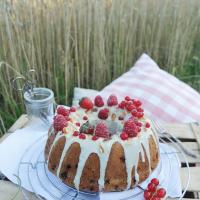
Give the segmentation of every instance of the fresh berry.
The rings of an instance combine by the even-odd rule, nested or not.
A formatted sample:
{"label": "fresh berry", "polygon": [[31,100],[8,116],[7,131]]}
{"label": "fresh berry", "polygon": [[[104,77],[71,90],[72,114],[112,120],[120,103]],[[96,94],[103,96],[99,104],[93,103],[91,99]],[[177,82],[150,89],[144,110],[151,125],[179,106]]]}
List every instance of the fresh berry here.
{"label": "fresh berry", "polygon": [[89,117],[85,116],[84,115],[83,120],[88,120],[88,118]]}
{"label": "fresh berry", "polygon": [[146,122],[145,126],[146,128],[150,128],[150,123],[148,122]]}
{"label": "fresh berry", "polygon": [[127,107],[126,107],[129,112],[130,112],[135,109],[135,107],[132,103],[131,105],[127,105]]}
{"label": "fresh berry", "polygon": [[156,190],[156,185],[152,183],[149,183],[147,188],[149,188],[147,189],[151,192],[155,192]]}
{"label": "fresh berry", "polygon": [[126,102],[125,101],[121,101],[118,106],[119,108],[124,109],[126,105]]}
{"label": "fresh berry", "polygon": [[136,111],[140,112],[144,112],[144,110],[140,107],[136,109],[138,110]]}
{"label": "fresh berry", "polygon": [[96,141],[99,137],[98,138],[95,134],[93,137],[92,135],[92,140]]}
{"label": "fresh berry", "polygon": [[83,133],[82,132],[79,136],[80,139],[85,139],[86,137],[87,136]]}
{"label": "fresh berry", "polygon": [[93,108],[93,104],[91,100],[92,99],[90,99],[87,97],[83,97],[79,102],[80,107],[85,109],[89,110]]}
{"label": "fresh berry", "polygon": [[72,119],[68,116],[65,116],[66,120],[69,121]]}
{"label": "fresh berry", "polygon": [[70,110],[70,112],[76,112],[76,108],[75,107],[71,107]]}
{"label": "fresh berry", "polygon": [[126,96],[125,99],[126,101],[130,101],[132,99],[128,96]]}
{"label": "fresh berry", "polygon": [[119,116],[118,119],[120,120],[124,120],[124,117],[123,116]]}
{"label": "fresh berry", "polygon": [[79,134],[79,132],[78,131],[74,131],[73,136],[78,136]]}
{"label": "fresh berry", "polygon": [[126,101],[126,106],[134,105],[132,104],[134,103],[130,100],[131,101]]}
{"label": "fresh berry", "polygon": [[94,100],[94,102],[95,106],[100,107],[104,106],[104,102],[101,96],[99,95],[97,95]]}
{"label": "fresh berry", "polygon": [[100,122],[100,123],[96,125],[95,134],[97,137],[108,138],[109,138],[109,132],[108,128],[104,122]]}
{"label": "fresh berry", "polygon": [[105,109],[100,110],[98,114],[98,117],[101,119],[107,119],[108,117],[109,110],[107,108],[103,108]]}
{"label": "fresh berry", "polygon": [[87,134],[93,134],[94,132],[94,127],[92,125],[88,127]]}
{"label": "fresh berry", "polygon": [[136,107],[140,107],[142,105],[141,101],[137,100],[134,100],[133,102]]}
{"label": "fresh berry", "polygon": [[146,190],[144,192],[144,197],[146,200],[150,199],[152,195],[150,191]]}
{"label": "fresh berry", "polygon": [[139,133],[141,130],[142,129],[138,126],[136,127],[136,131]]}
{"label": "fresh berry", "polygon": [[154,196],[150,199],[153,200],[159,200],[161,199],[155,196]]}
{"label": "fresh berry", "polygon": [[56,132],[58,131],[62,131],[64,127],[66,127],[68,122],[67,122],[66,118],[62,115],[59,114],[54,117],[53,126]]}
{"label": "fresh berry", "polygon": [[134,108],[131,112],[132,116],[137,117],[137,110],[135,109]]}
{"label": "fresh berry", "polygon": [[107,101],[107,105],[110,106],[114,106],[118,104],[118,101],[116,96],[114,95],[110,95]]}
{"label": "fresh berry", "polygon": [[159,180],[156,178],[154,178],[151,180],[151,184],[152,183],[157,186],[159,185]]}
{"label": "fresh berry", "polygon": [[120,138],[123,140],[127,140],[128,138],[128,134],[125,132],[123,132],[120,134]]}
{"label": "fresh berry", "polygon": [[143,118],[144,114],[143,112],[139,112],[138,111],[137,116],[139,119]]}
{"label": "fresh berry", "polygon": [[157,197],[161,198],[165,197],[166,193],[166,190],[163,188],[161,188],[157,190],[156,195]]}
{"label": "fresh berry", "polygon": [[124,123],[123,131],[127,133],[130,137],[134,137],[137,136],[137,130],[136,129],[137,127],[134,121],[135,120],[130,119],[128,120]]}
{"label": "fresh berry", "polygon": [[137,126],[142,127],[142,123],[141,122],[135,121],[135,123]]}
{"label": "fresh berry", "polygon": [[65,116],[69,116],[70,112],[70,110],[65,108],[66,107],[60,106],[57,108],[57,114],[59,114]]}
{"label": "fresh berry", "polygon": [[80,123],[78,122],[74,123],[77,124],[75,125],[80,127]]}

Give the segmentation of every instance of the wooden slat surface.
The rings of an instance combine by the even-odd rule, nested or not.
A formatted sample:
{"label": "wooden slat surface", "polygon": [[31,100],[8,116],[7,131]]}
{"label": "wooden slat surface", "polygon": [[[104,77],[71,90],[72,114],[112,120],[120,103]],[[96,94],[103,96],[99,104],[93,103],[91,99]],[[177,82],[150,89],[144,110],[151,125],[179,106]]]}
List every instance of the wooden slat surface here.
{"label": "wooden slat surface", "polygon": [[[165,124],[164,126],[168,132],[169,132],[175,136],[179,138],[190,139],[196,139],[196,138],[190,126],[191,125],[185,124],[179,124],[173,123],[175,124]],[[199,130],[200,128],[200,127],[199,127],[196,125],[195,125],[197,130]]]}
{"label": "wooden slat surface", "polygon": [[[195,191],[200,192],[200,166],[196,167],[190,167],[190,177],[191,175],[189,186],[187,190],[190,191]],[[187,177],[188,179],[187,175],[188,169],[186,168],[181,168],[181,177],[182,183],[183,183],[186,183],[187,181]],[[183,184],[183,189],[186,186]]]}
{"label": "wooden slat surface", "polygon": [[[165,124],[164,126],[168,132],[172,134],[176,137],[184,139],[189,139],[190,141],[189,142],[183,141],[184,146],[188,148],[194,152],[200,155],[200,126],[193,124],[192,127],[188,124]],[[194,194],[199,194],[196,192],[200,192],[200,162],[200,158],[195,159],[188,156],[186,156],[189,163],[191,163],[195,164],[195,163],[199,164],[199,166],[194,167],[190,167],[190,171],[191,179],[189,185],[188,191],[192,191],[197,193]],[[24,127],[28,121],[27,115],[22,115],[16,122],[2,138],[0,138],[0,142],[4,140],[7,136],[17,129]],[[12,183],[5,181],[0,181],[0,188],[1,200],[4,200],[2,194],[4,193],[5,195],[5,190],[1,190],[3,188],[10,192],[9,193],[7,197],[10,197],[17,192],[17,187]],[[181,177],[183,188],[185,187],[185,184],[187,180],[187,168],[181,168]],[[32,197],[30,198],[35,200],[38,198],[33,195],[34,194],[28,194]],[[19,193],[17,198],[15,199],[23,199],[21,195],[23,193]],[[194,200],[200,199],[198,195],[193,199]],[[186,161],[180,157],[181,162],[183,163]],[[184,200],[192,200],[192,199],[188,198],[184,198]],[[5,200],[8,200],[10,198],[5,198]]]}

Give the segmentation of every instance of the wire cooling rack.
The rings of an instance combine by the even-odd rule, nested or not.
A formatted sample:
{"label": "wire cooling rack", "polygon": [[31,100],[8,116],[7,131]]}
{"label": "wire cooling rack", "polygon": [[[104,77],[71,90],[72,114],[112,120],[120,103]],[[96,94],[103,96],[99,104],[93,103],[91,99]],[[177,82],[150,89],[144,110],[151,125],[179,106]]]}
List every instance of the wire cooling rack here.
{"label": "wire cooling rack", "polygon": [[[100,200],[100,193],[90,193],[78,191],[75,189],[66,185],[58,178],[48,171],[44,158],[44,145],[47,139],[47,135],[43,135],[30,146],[24,153],[21,158],[18,168],[17,177],[23,188],[22,174],[26,173],[26,181],[29,185],[29,190],[32,190],[39,199],[44,200],[44,198],[40,196],[38,191],[36,191],[35,185],[38,184],[43,191],[50,199],[57,200]],[[180,164],[179,158],[182,157],[182,160],[186,163],[187,171],[187,180],[185,183],[181,183],[184,189],[179,199],[182,199],[188,187],[190,178],[190,171],[188,162],[185,155],[176,143],[170,138],[165,136],[166,137],[159,138],[160,143],[164,143],[170,145],[175,149],[170,153],[164,150],[166,149],[162,149],[161,154],[161,159],[163,155],[167,158],[168,162],[168,175],[170,178],[173,168],[170,157],[170,154],[174,155]],[[143,194],[142,184],[134,189],[134,192],[131,196],[130,193],[124,197],[118,199],[121,200],[128,200],[133,199]],[[157,168],[155,169],[158,175],[159,176],[164,166],[160,158],[160,162]],[[161,183],[166,180],[159,177]],[[25,198],[29,199],[25,192],[23,192]],[[168,186],[169,182],[164,184]]]}

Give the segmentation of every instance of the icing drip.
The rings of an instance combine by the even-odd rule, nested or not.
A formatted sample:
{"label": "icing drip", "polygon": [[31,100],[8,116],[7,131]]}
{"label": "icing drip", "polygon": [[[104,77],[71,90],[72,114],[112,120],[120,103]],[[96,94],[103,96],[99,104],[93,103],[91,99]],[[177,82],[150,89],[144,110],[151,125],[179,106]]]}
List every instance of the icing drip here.
{"label": "icing drip", "polygon": [[129,189],[131,185],[132,178],[131,173],[132,173],[132,169],[135,165],[135,177],[137,181],[137,164],[141,147],[140,142],[139,143],[138,138],[133,138],[131,142],[129,144],[127,141],[127,144],[121,143],[124,149],[125,157],[126,166],[127,180],[127,189]]}
{"label": "icing drip", "polygon": [[112,144],[113,144],[115,140],[116,141],[115,138],[112,142],[111,140],[106,142],[105,142],[101,144],[104,152],[101,152],[101,154],[99,154],[100,160],[100,177],[98,181],[99,186],[99,190],[102,190],[104,186],[105,178],[105,174],[108,160],[110,155],[110,150],[111,152]]}

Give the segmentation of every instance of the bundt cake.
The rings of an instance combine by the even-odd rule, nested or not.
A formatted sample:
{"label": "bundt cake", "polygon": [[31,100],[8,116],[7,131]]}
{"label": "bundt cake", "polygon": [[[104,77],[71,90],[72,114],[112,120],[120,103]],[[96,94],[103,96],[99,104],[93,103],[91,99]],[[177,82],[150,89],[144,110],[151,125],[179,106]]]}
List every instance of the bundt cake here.
{"label": "bundt cake", "polygon": [[49,134],[45,149],[45,158],[49,171],[61,179],[66,185],[77,188],[77,190],[94,192],[103,191],[107,192],[114,191],[121,191],[130,189],[144,181],[157,166],[159,159],[159,152],[157,138],[151,126],[151,121],[144,116],[144,112],[141,106],[143,104],[138,100],[132,99],[127,96],[120,103],[115,95],[110,95],[107,101],[104,101],[102,97],[98,95],[93,101],[86,97],[81,99],[78,107],[72,107],[68,109],[62,106],[58,107],[53,123],[49,130]]}

